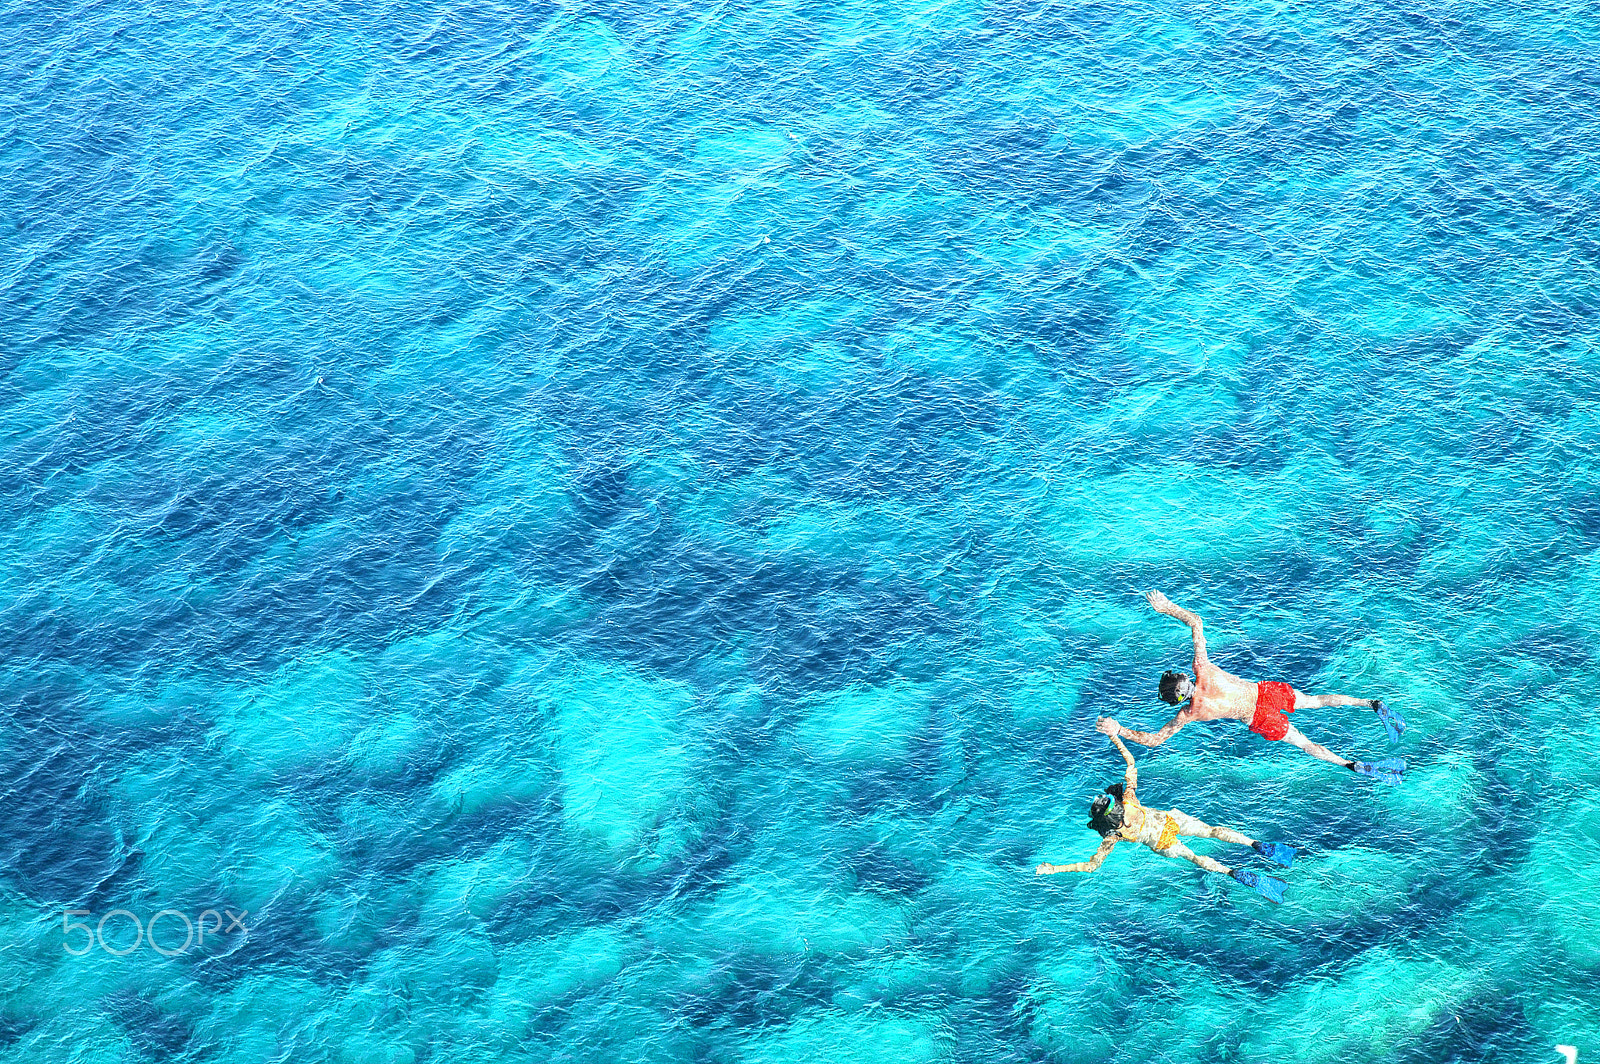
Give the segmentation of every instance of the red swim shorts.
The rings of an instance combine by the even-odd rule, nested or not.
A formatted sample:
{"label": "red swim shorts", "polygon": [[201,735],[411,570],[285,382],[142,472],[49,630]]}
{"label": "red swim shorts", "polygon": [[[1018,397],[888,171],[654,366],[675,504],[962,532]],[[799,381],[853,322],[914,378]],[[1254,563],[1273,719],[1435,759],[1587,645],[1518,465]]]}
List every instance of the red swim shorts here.
{"label": "red swim shorts", "polygon": [[1294,712],[1295,695],[1292,686],[1283,682],[1268,681],[1257,684],[1256,707],[1248,729],[1270,741],[1281,741],[1287,733],[1289,723],[1285,714]]}

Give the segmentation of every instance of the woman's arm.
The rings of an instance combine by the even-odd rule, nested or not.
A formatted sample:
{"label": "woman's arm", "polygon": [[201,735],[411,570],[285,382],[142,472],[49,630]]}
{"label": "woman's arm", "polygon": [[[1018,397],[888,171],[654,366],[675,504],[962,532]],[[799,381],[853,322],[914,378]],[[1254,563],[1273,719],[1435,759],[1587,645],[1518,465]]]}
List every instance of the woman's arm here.
{"label": "woman's arm", "polygon": [[1189,627],[1193,638],[1194,665],[1197,675],[1194,682],[1199,683],[1199,671],[1208,661],[1202,621],[1197,614],[1177,606],[1160,591],[1150,591],[1146,596],[1149,603],[1156,611],[1175,618]]}
{"label": "woman's arm", "polygon": [[1045,863],[1036,866],[1036,875],[1045,875],[1063,872],[1093,872],[1098,868],[1119,840],[1113,835],[1104,838],[1093,857],[1087,861],[1058,865]]}
{"label": "woman's arm", "polygon": [[1137,785],[1137,770],[1133,757],[1118,735],[1110,735],[1111,740],[1118,748],[1125,760],[1127,766],[1125,774],[1125,783],[1127,796],[1132,797]]}

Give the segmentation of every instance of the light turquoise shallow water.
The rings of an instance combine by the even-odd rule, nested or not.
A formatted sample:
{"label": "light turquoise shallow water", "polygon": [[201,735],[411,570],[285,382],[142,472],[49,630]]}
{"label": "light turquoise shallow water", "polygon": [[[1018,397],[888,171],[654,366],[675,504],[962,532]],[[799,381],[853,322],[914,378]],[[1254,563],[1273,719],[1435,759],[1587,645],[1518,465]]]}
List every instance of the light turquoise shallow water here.
{"label": "light turquoise shallow water", "polygon": [[[1555,1061],[1558,1042],[1600,1055],[1596,655],[1600,611],[1598,11],[1592,4],[977,4],[163,5],[8,3],[0,16],[0,914],[0,1061]],[[1094,876],[1035,878],[1035,863],[1087,858],[1086,801],[1121,770],[1094,717],[1157,726],[1156,676],[1187,661],[1183,629],[1143,608],[1150,586],[1203,613],[1216,661],[1247,676],[1387,698],[1413,725],[1395,749],[1368,713],[1307,710],[1294,723],[1342,753],[1409,760],[1407,784],[1387,790],[1224,725],[1192,728],[1140,760],[1145,800],[1303,847],[1283,907],[1145,852],[1118,850]]]}

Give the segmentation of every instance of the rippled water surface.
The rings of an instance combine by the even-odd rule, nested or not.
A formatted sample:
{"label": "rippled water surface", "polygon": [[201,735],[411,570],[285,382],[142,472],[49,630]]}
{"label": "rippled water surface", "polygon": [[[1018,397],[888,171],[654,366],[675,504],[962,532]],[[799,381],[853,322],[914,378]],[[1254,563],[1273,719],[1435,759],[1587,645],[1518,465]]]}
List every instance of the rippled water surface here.
{"label": "rippled water surface", "polygon": [[[1600,1055],[1596,654],[1599,649],[1600,11],[1593,4],[1019,3],[122,4],[3,0],[0,51],[0,1061],[515,1061],[1531,1061]],[[1034,864],[1087,858],[1086,801],[1121,770],[1094,717],[1159,726],[1156,676],[1187,661],[1185,633],[1138,597],[1153,586],[1204,615],[1215,661],[1249,677],[1388,699],[1412,724],[1398,746],[1358,710],[1302,710],[1295,724],[1350,757],[1405,756],[1408,782],[1388,789],[1218,722],[1140,754],[1144,800],[1303,847],[1284,904],[1125,845],[1093,876],[1034,877]]]}

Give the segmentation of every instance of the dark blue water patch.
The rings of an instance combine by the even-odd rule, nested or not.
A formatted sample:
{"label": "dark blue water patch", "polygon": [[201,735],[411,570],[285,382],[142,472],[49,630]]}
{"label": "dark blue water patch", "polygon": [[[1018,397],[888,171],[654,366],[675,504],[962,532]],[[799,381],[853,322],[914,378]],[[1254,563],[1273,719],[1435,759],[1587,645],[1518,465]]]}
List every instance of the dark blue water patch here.
{"label": "dark blue water patch", "polygon": [[[128,664],[153,645],[222,647],[268,646],[287,655],[350,620],[354,634],[393,640],[397,615],[412,615],[419,621],[451,611],[464,574],[439,570],[433,555],[438,534],[463,499],[463,482],[478,460],[485,438],[459,424],[442,435],[423,435],[428,426],[419,426],[415,440],[380,431],[313,439],[318,424],[309,422],[304,435],[280,437],[263,448],[248,446],[236,454],[233,474],[207,474],[197,479],[163,475],[100,482],[83,500],[132,530],[132,543],[152,549],[181,542],[192,586],[214,588],[214,600],[197,610],[169,601],[144,602],[142,616],[118,617],[110,633],[98,626],[92,640],[70,631],[71,621],[38,611],[28,621],[56,642],[51,654],[82,662],[86,653],[103,664]],[[443,473],[458,466],[463,476],[420,479],[410,495],[353,499],[343,494],[352,446],[369,453],[415,450],[428,453],[427,464]],[[245,571],[269,546],[342,515],[351,518],[349,530],[318,569],[294,568],[288,563],[251,577]],[[100,577],[137,588],[150,575],[141,549],[106,554]],[[95,434],[104,443],[82,442],[92,453],[54,462],[58,466],[93,460],[99,447],[130,447],[109,433]],[[120,415],[135,426],[154,416],[148,406],[130,398]],[[387,619],[369,627],[358,622],[376,610]],[[264,645],[259,638],[263,627],[279,633]]]}
{"label": "dark blue water patch", "polygon": [[[114,745],[89,731],[53,719],[49,727],[36,720],[17,755],[0,767],[0,872],[27,896],[45,907],[83,907],[80,902],[130,878],[138,861],[125,844],[123,833],[113,822],[100,787],[109,763],[119,754]],[[26,700],[28,718],[52,711],[44,704],[60,695],[36,690]],[[22,713],[12,719],[25,723]]]}
{"label": "dark blue water patch", "polygon": [[1360,941],[1363,948],[1379,948],[1401,935],[1412,941],[1444,932],[1452,921],[1477,898],[1482,898],[1485,889],[1493,880],[1482,873],[1481,862],[1471,860],[1475,850],[1464,845],[1458,848],[1442,848],[1436,866],[1412,887],[1405,904],[1393,909],[1384,920],[1366,921]]}
{"label": "dark blue water patch", "polygon": [[150,379],[120,386],[88,378],[72,398],[65,418],[48,438],[51,448],[34,463],[36,478],[46,478],[60,473],[75,474],[106,458],[135,451],[150,445],[145,432],[155,418],[173,409],[172,398]]}
{"label": "dark blue water patch", "polygon": [[1534,792],[1519,790],[1502,778],[1495,768],[1498,759],[1491,751],[1475,754],[1473,761],[1481,781],[1479,791],[1471,803],[1472,827],[1480,847],[1478,860],[1486,871],[1501,873],[1512,872],[1525,856],[1543,821],[1542,796]]}
{"label": "dark blue water patch", "polygon": [[[334,841],[343,868],[358,870],[354,878],[387,877],[388,881],[408,880],[421,865],[442,859],[471,860],[482,856],[504,841],[523,839],[548,856],[561,848],[562,808],[559,789],[554,783],[527,797],[503,798],[472,812],[441,811],[430,789],[442,773],[419,769],[413,779],[393,779],[381,787],[343,772],[328,777],[318,785],[303,785],[290,790],[308,825]],[[384,809],[382,827],[354,829],[342,822],[342,810],[350,797],[359,797]],[[442,759],[455,752],[440,751]]]}
{"label": "dark blue water patch", "polygon": [[[571,303],[573,314],[547,309],[551,322],[582,336],[582,307],[608,306],[612,311],[624,311],[604,297],[609,290],[586,288],[564,297],[558,294],[572,271],[603,267],[608,276],[620,265],[636,264],[651,251],[620,231],[653,176],[620,163],[616,168],[564,184],[557,200],[539,190],[509,190],[470,208],[469,218],[478,232],[463,244],[471,252],[452,255],[453,245],[439,251],[450,257],[451,270],[463,272],[484,290],[524,291],[541,305]],[[384,189],[399,211],[409,202],[395,188]],[[474,244],[488,242],[492,250],[479,253]],[[625,332],[615,338],[625,344],[634,338]],[[641,298],[639,305],[660,306]]]}
{"label": "dark blue water patch", "polygon": [[[640,61],[655,64],[677,54],[675,43],[683,33],[703,17],[703,10],[681,0],[668,0],[664,3],[653,3],[648,0],[594,0],[569,10],[586,12],[601,20],[628,43],[630,50]],[[725,10],[729,15],[749,13],[749,4],[731,3]]]}
{"label": "dark blue water patch", "polygon": [[1027,1004],[1026,987],[1017,977],[1006,977],[995,984],[981,997],[956,996],[945,1005],[945,1014],[956,1040],[951,1059],[959,1064],[981,1061],[1003,1064],[1045,1064],[1055,1058],[1032,1038],[1032,1032],[1036,1014]]}
{"label": "dark blue water patch", "polygon": [[[1042,1027],[1047,1030],[1052,1026],[1034,999],[1034,977],[1020,971],[1002,976],[979,997],[954,1001],[955,1014],[981,1030],[991,1031],[999,1042],[1010,1050],[1000,1058],[1039,1064],[1062,1059],[1059,1053],[1049,1050],[1034,1039],[1033,1032]],[[1101,1005],[1099,1021],[1109,1026],[1127,1020],[1129,1013],[1127,998],[1115,992],[1119,989],[1113,985]]]}
{"label": "dark blue water patch", "polygon": [[1324,629],[1313,635],[1305,635],[1287,640],[1278,639],[1268,640],[1248,638],[1229,643],[1222,655],[1227,661],[1213,659],[1215,663],[1238,675],[1261,681],[1289,682],[1298,689],[1304,690],[1309,684],[1307,678],[1317,675],[1327,663],[1333,648],[1338,646],[1333,633]]}
{"label": "dark blue water patch", "polygon": [[1466,460],[1485,465],[1503,465],[1507,463],[1519,463],[1532,452],[1536,453],[1543,449],[1543,441],[1536,430],[1531,428],[1514,406],[1504,411],[1504,416],[1479,423],[1472,428],[1459,452]]}
{"label": "dark blue water patch", "polygon": [[631,263],[631,252],[614,260],[631,265],[623,279],[567,295],[549,297],[555,322],[544,342],[569,353],[571,366],[553,387],[542,389],[535,397],[538,404],[567,420],[585,420],[586,426],[628,424],[626,407],[617,409],[618,399],[638,403],[688,385],[693,396],[711,394],[708,383],[722,384],[727,371],[704,356],[705,335],[717,320],[742,305],[765,309],[808,296],[805,286],[760,265],[732,271],[720,267],[684,274],[645,263]]}
{"label": "dark blue water patch", "polygon": [[662,905],[679,903],[688,899],[711,897],[730,880],[730,872],[741,858],[748,855],[750,833],[730,815],[725,815],[720,821],[702,832],[700,841],[687,855],[674,861],[641,890],[638,911],[642,914]]}
{"label": "dark blue water patch", "polygon": [[[109,347],[130,334],[154,330],[188,319],[201,308],[208,293],[192,263],[168,263],[153,240],[107,246],[99,231],[126,228],[129,218],[74,217],[99,198],[83,196],[82,185],[100,180],[80,173],[39,198],[31,209],[54,220],[50,247],[33,254],[28,270],[7,291],[8,302],[16,309],[6,330],[28,337],[30,349],[39,344],[79,347],[92,338],[101,338]],[[128,183],[127,197],[150,201],[153,195],[141,188],[136,194],[133,176],[105,177],[103,183]],[[158,203],[145,202],[124,211],[151,217],[150,228],[162,213]],[[89,247],[94,248],[97,260],[92,267],[83,260]],[[119,164],[113,160],[102,165],[115,171]],[[113,188],[100,190],[116,198],[120,194]],[[46,237],[40,233],[31,236],[34,243]]]}
{"label": "dark blue water patch", "polygon": [[1067,0],[1046,0],[1042,3],[1028,3],[1024,0],[995,0],[984,5],[976,40],[987,46],[1003,46],[1005,51],[1029,53],[1041,45],[1057,48],[1071,48],[1079,42],[1096,40],[1107,25],[1127,9],[1113,3]]}
{"label": "dark blue water patch", "polygon": [[[145,882],[142,875],[146,852],[136,844],[129,844],[121,851],[121,859],[106,871],[103,877],[82,901],[79,907],[102,913],[132,903],[138,890]],[[124,832],[118,828],[116,836],[120,843],[124,838]]]}
{"label": "dark blue water patch", "polygon": [[1550,513],[1553,519],[1583,538],[1590,547],[1600,538],[1600,494],[1586,492],[1569,498],[1551,507]]}
{"label": "dark blue water patch", "polygon": [[[1103,161],[1096,155],[1076,150],[1059,141],[1055,126],[1025,122],[1002,124],[974,121],[971,139],[954,141],[946,153],[930,161],[940,174],[952,184],[983,201],[1002,199],[1010,206],[1053,205],[1074,201],[1074,186],[1084,182]],[[1080,202],[1093,203],[1093,196],[1083,196]],[[967,219],[950,219],[956,225]]]}
{"label": "dark blue water patch", "polygon": [[[1309,589],[1336,589],[1348,586],[1350,558],[1334,554],[1316,558],[1287,553],[1257,562],[1244,563],[1220,573],[1206,572],[1189,578],[1213,583],[1217,599],[1238,604],[1237,608],[1246,614],[1274,603],[1307,603]],[[1289,646],[1300,658],[1274,657],[1265,646],[1253,646],[1251,653],[1274,667],[1292,669],[1292,676],[1306,677],[1312,667],[1320,668],[1329,653],[1366,633],[1362,623],[1349,619],[1347,611],[1331,600],[1324,607],[1296,606],[1301,613],[1304,636],[1297,636]],[[1285,679],[1264,674],[1254,679]],[[1125,586],[1140,586],[1132,582]],[[1228,653],[1234,653],[1230,643]]]}
{"label": "dark blue water patch", "polygon": [[[1265,101],[1310,83],[1328,84],[1327,73],[1321,54],[1323,41],[1310,39],[1302,26],[1294,21],[1272,18],[1268,13],[1236,9],[1226,10],[1208,6],[1189,6],[1183,13],[1199,31],[1205,43],[1204,63],[1209,70],[1228,70],[1238,84],[1265,84],[1236,114],[1246,116],[1259,109]],[[1326,95],[1305,94],[1318,104],[1325,103]]]}
{"label": "dark blue water patch", "polygon": [[[375,39],[386,29],[394,32],[385,40],[385,52],[392,61],[416,65],[431,75],[450,64],[446,61],[461,60],[481,63],[528,39],[545,23],[556,5],[536,2],[517,9],[513,21],[506,9],[496,4],[477,2],[457,6],[434,3],[403,3],[385,10],[385,24],[362,28]],[[625,5],[583,4],[573,13],[592,12],[611,22],[627,10]],[[352,13],[358,24],[371,14],[370,9]]]}
{"label": "dark blue water patch", "polygon": [[882,814],[911,818],[933,812],[942,804],[946,789],[938,784],[942,763],[930,758],[913,758],[861,766],[852,776],[835,808],[835,816],[842,821]]}
{"label": "dark blue water patch", "polygon": [[508,902],[504,912],[508,928],[518,927],[511,917],[521,913],[522,925],[559,919],[563,924],[602,923],[639,916],[670,894],[669,882],[664,876],[644,881],[637,873],[608,859],[599,861],[589,854],[581,854],[577,860],[571,848],[558,848],[551,839],[551,845],[542,849],[525,886],[519,887],[518,897]]}
{"label": "dark blue water patch", "polygon": [[157,1062],[180,1059],[187,1055],[194,1037],[194,1017],[186,1014],[189,1010],[171,1011],[150,1001],[147,997],[132,991],[118,991],[104,1000],[105,1013],[128,1038],[145,1059]]}
{"label": "dark blue water patch", "polygon": [[[1315,812],[1303,810],[1297,814],[1273,811],[1271,817],[1261,816],[1263,828],[1270,823],[1272,839],[1289,843],[1308,855],[1336,851],[1346,846],[1379,847],[1378,841],[1391,836],[1386,813],[1375,803],[1364,800],[1366,791],[1372,787],[1349,770],[1332,765],[1318,768],[1317,784],[1325,789],[1334,800]],[[1270,747],[1264,756],[1303,757],[1300,751]],[[1251,734],[1248,738],[1260,750],[1263,742]],[[1223,815],[1217,819],[1227,824],[1230,815]]]}
{"label": "dark blue water patch", "polygon": [[[331,947],[316,931],[317,897],[298,888],[274,897],[269,904],[243,914],[239,908],[233,908],[246,929],[227,932],[231,924],[225,912],[223,916],[223,934],[181,957],[190,978],[218,992],[262,970],[285,969],[304,972],[313,979],[350,979],[358,974],[364,957],[355,957]],[[400,915],[378,935],[377,948],[403,939],[413,922]]]}
{"label": "dark blue water patch", "polygon": [[[884,390],[875,396],[893,411],[891,423],[895,432],[930,447],[942,441],[973,436],[992,438],[997,435],[1005,410],[994,394],[971,380],[919,371],[906,374],[891,392]],[[847,405],[839,411],[847,419],[855,414]]]}
{"label": "dark blue water patch", "polygon": [[[580,923],[641,919],[672,905],[712,897],[730,881],[727,872],[748,855],[758,831],[726,795],[711,798],[714,809],[676,810],[661,826],[668,830],[689,820],[681,834],[693,840],[687,850],[644,874],[630,864],[596,860],[573,849],[560,830],[558,802],[546,802],[545,812],[555,810],[555,817],[524,824],[502,815],[465,821],[460,829],[452,821],[449,832],[470,832],[476,841],[459,849],[462,857],[474,856],[507,839],[530,837],[535,845],[527,876],[483,921],[491,936],[506,942],[521,941]],[[397,865],[396,869],[414,876],[416,868]]]}
{"label": "dark blue water patch", "polygon": [[[1190,435],[1185,446],[1187,452],[1201,456],[1201,464],[1262,477],[1270,477],[1281,473],[1296,450],[1289,427],[1277,418],[1274,412],[1258,409],[1247,399],[1241,404],[1247,416],[1231,423],[1201,428]],[[1257,345],[1247,343],[1252,355]]]}
{"label": "dark blue water patch", "polygon": [[[1327,527],[1344,555],[1367,570],[1394,573],[1396,585],[1407,586],[1412,582],[1399,578],[1399,573],[1411,571],[1422,556],[1454,534],[1434,513],[1417,508],[1406,514],[1407,524],[1398,532],[1384,529],[1380,523],[1386,504],[1392,500],[1384,483],[1367,483],[1358,490],[1343,496]],[[1336,429],[1329,434],[1334,445],[1348,454],[1364,456],[1368,446],[1352,435],[1343,436]]]}
{"label": "dark blue water patch", "polygon": [[[690,674],[702,657],[722,646],[741,646],[751,654],[751,675],[759,682],[804,682],[807,676],[832,676],[834,686],[847,677],[865,678],[881,673],[886,664],[879,658],[890,648],[954,633],[961,627],[960,614],[929,602],[919,584],[894,582],[871,587],[863,582],[861,568],[801,559],[773,560],[677,540],[669,521],[638,544],[620,544],[627,553],[613,553],[596,545],[576,550],[583,539],[570,535],[559,549],[536,560],[545,580],[582,587],[596,612],[571,632],[603,657],[626,659],[671,676]],[[586,504],[592,516],[607,518],[619,508],[622,478],[605,476],[599,494]]]}
{"label": "dark blue water patch", "polygon": [[72,36],[71,30],[80,28],[87,13],[79,0],[42,0],[38,3],[8,5],[0,15],[0,30],[12,37],[11,43],[20,48],[26,47],[30,51],[17,53],[15,59],[19,69],[42,68],[50,54],[50,44]]}
{"label": "dark blue water patch", "polygon": [[[1536,627],[1505,648],[1503,654],[1508,657],[1542,662],[1565,673],[1574,680],[1589,673],[1594,653],[1586,639],[1567,628],[1551,625]],[[1554,692],[1526,692],[1527,696],[1535,697]]]}
{"label": "dark blue water patch", "polygon": [[1374,7],[1350,12],[1343,24],[1333,31],[1333,38],[1340,45],[1370,64],[1379,84],[1390,85],[1392,79],[1403,79],[1409,75],[1424,52],[1423,44],[1431,39],[1447,47],[1447,43],[1439,40],[1432,22],[1407,9],[1396,7]]}
{"label": "dark blue water patch", "polygon": [[42,1021],[30,1017],[26,1018],[21,1018],[4,1015],[0,1015],[0,1050],[7,1050],[39,1026]]}
{"label": "dark blue water patch", "polygon": [[[1252,994],[1278,994],[1303,984],[1308,976],[1320,979],[1336,978],[1342,970],[1359,964],[1366,950],[1387,948],[1397,935],[1421,935],[1444,924],[1458,912],[1462,897],[1458,889],[1446,895],[1420,895],[1411,903],[1391,911],[1387,917],[1356,913],[1283,931],[1277,950],[1243,953],[1230,943],[1239,921],[1249,921],[1269,902],[1242,888],[1231,885],[1215,895],[1215,902],[1190,909],[1185,933],[1175,935],[1159,925],[1118,923],[1106,933],[1130,959],[1156,954],[1194,964]],[[1183,879],[1200,873],[1176,873],[1171,889],[1182,890]],[[1434,884],[1449,877],[1441,872]],[[1288,876],[1293,897],[1292,871]]]}
{"label": "dark blue water patch", "polygon": [[[900,657],[916,657],[913,649],[931,643],[950,645],[954,634],[968,631],[961,618],[927,604],[925,597],[910,589],[871,592],[856,599],[850,612],[843,615],[828,610],[829,626],[820,630],[803,609],[797,612],[777,601],[758,608],[779,630],[756,642],[751,671],[753,676],[776,691],[796,689],[807,690],[860,683],[870,685],[885,682],[902,673]],[[958,653],[965,639],[949,648]]]}
{"label": "dark blue water patch", "polygon": [[12,660],[32,662],[47,662],[64,649],[89,642],[84,626],[67,614],[47,593],[37,592],[16,599],[0,608],[0,632],[4,633],[0,646]]}
{"label": "dark blue water patch", "polygon": [[899,897],[913,897],[933,882],[933,877],[903,858],[890,853],[880,845],[874,844],[857,850],[846,858],[856,889]]}
{"label": "dark blue water patch", "polygon": [[209,291],[211,287],[227,283],[244,268],[248,260],[244,252],[225,239],[197,247],[192,257],[191,266],[199,283]]}
{"label": "dark blue water patch", "polygon": [[1476,572],[1458,578],[1434,590],[1439,599],[1468,610],[1479,607],[1497,589],[1517,582],[1537,587],[1539,574],[1558,569],[1571,561],[1570,543],[1563,538],[1527,544],[1529,537],[1515,544],[1524,548],[1519,551],[1500,550],[1482,559]]}
{"label": "dark blue water patch", "polygon": [[[1158,699],[1160,673],[1152,670],[1148,675],[1131,672],[1126,662],[1108,654],[1109,648],[1094,639],[1092,651],[1085,649],[1073,655],[1076,660],[1090,664],[1092,670],[1079,682],[1077,720],[1058,722],[1062,739],[1078,745],[1056,751],[1059,756],[1070,758],[1073,765],[1083,763],[1080,758],[1091,751],[1104,758],[1108,767],[1118,761],[1115,753],[1105,746],[1105,739],[1089,727],[1098,716],[1114,716],[1139,730],[1154,730],[1171,718],[1176,709]],[[1192,671],[1192,651],[1174,642],[1170,667],[1187,672]],[[1147,728],[1132,721],[1149,721],[1151,726]],[[1186,630],[1175,629],[1174,636],[1187,634]]]}
{"label": "dark blue water patch", "polygon": [[240,580],[220,590],[213,602],[202,610],[174,610],[151,619],[148,637],[136,628],[102,648],[101,663],[114,668],[132,663],[151,649],[151,636],[177,653],[185,644],[229,667],[267,671],[302,654],[306,649],[338,643],[359,652],[387,644],[397,632],[432,630],[453,613],[449,581],[434,581],[432,550],[435,536],[419,531],[359,541],[330,560],[326,571],[283,568]]}
{"label": "dark blue water patch", "polygon": [[673,997],[673,1011],[695,1028],[723,1030],[733,1028],[766,1029],[782,1023],[808,1008],[829,1006],[837,990],[836,975],[828,962],[808,953],[799,959],[766,959],[738,953],[723,959],[714,972],[697,987],[690,985]]}
{"label": "dark blue water patch", "polygon": [[[1099,221],[1110,222],[1120,220],[1135,224],[1144,217],[1156,188],[1153,175],[1146,174],[1119,158],[1097,165],[1091,165],[1078,172],[1061,175],[1075,200],[1085,205]],[[1133,246],[1147,262],[1150,257],[1148,247],[1142,235],[1134,239]]]}
{"label": "dark blue water patch", "polygon": [[[1104,737],[1089,727],[1072,727],[1064,722],[1042,735],[1034,735],[1016,754],[1019,760],[1016,770],[1033,779],[1061,779],[1068,776],[1085,778],[1088,784],[1082,796],[1071,799],[1069,816],[1088,822],[1088,798],[1101,788],[1123,781],[1126,766],[1115,749],[1109,746]],[[1153,717],[1148,721],[1136,718],[1129,722],[1118,721],[1138,730],[1153,730],[1170,717],[1170,712],[1157,720]],[[1135,744],[1130,751],[1140,749]]]}
{"label": "dark blue water patch", "polygon": [[[1229,132],[1228,157],[1251,165],[1253,172],[1265,172],[1261,167],[1298,165],[1342,171],[1351,156],[1367,150],[1370,144],[1357,132],[1364,118],[1379,110],[1379,87],[1355,88],[1346,84],[1342,93],[1329,94],[1317,67],[1295,65],[1280,73],[1287,75],[1274,80],[1274,91],[1255,96]],[[1254,206],[1262,206],[1273,193],[1263,187],[1248,191]]]}
{"label": "dark blue water patch", "polygon": [[[61,474],[76,474],[102,459],[144,453],[150,446],[149,432],[161,417],[181,409],[185,400],[196,398],[215,385],[210,379],[144,377],[125,384],[117,384],[84,374],[81,386],[73,393],[55,430],[15,444],[17,457],[9,476],[1,482],[7,491],[36,491]],[[117,485],[117,492],[133,492],[136,497],[147,496],[173,481],[172,474],[163,472],[154,479]],[[95,483],[90,489],[105,494],[108,488]]]}
{"label": "dark blue water patch", "polygon": [[918,371],[866,381],[851,389],[840,389],[788,409],[776,408],[756,394],[741,404],[749,435],[743,437],[721,434],[705,440],[701,448],[705,461],[719,465],[751,460],[740,452],[753,449],[758,460],[781,450],[796,455],[812,483],[841,498],[873,499],[916,498],[952,486],[981,455],[948,446],[953,440],[994,434],[1002,417],[996,395],[961,381],[940,380]]}
{"label": "dark blue water patch", "polygon": [[[1584,386],[1579,369],[1570,363],[1564,365],[1564,345],[1558,341],[1549,345],[1544,355],[1545,364],[1540,367],[1549,382],[1505,400],[1503,408],[1510,414],[1526,421],[1528,430],[1536,436],[1544,447],[1554,447],[1563,437],[1562,425],[1579,409]],[[1538,467],[1550,482],[1559,483],[1563,474],[1569,472],[1568,465],[1557,457],[1542,455],[1546,464]]]}
{"label": "dark blue water patch", "polygon": [[1536,337],[1579,336],[1591,329],[1593,320],[1600,311],[1600,305],[1592,299],[1577,295],[1552,295],[1542,294],[1516,306],[1507,316],[1521,333]]}
{"label": "dark blue water patch", "polygon": [[1034,276],[1040,298],[1009,303],[999,324],[1004,332],[1028,348],[1057,379],[1071,381],[1077,394],[1086,404],[1095,405],[1106,401],[1114,384],[1127,380],[1126,374],[1107,373],[1108,345],[1118,330],[1121,313],[1116,300],[1099,284],[1074,274],[1063,276]]}
{"label": "dark blue water patch", "polygon": [[865,98],[875,101],[888,112],[897,114],[914,123],[919,115],[948,113],[943,106],[948,97],[962,86],[970,60],[960,43],[942,39],[888,52],[860,54],[852,64],[857,91]]}
{"label": "dark blue water patch", "polygon": [[[566,490],[576,517],[589,530],[603,530],[614,524],[625,508],[632,514],[640,514],[640,504],[628,489],[628,470],[624,467],[610,464],[594,463],[575,472]],[[640,535],[648,534],[640,527]],[[642,541],[639,546],[649,546]]]}
{"label": "dark blue water patch", "polygon": [[1507,1000],[1503,992],[1478,992],[1458,1003],[1397,1052],[1394,1058],[1399,1064],[1471,1064],[1475,1062],[1506,1062],[1525,1059],[1538,1053],[1535,1031],[1521,1007]]}
{"label": "dark blue water patch", "polygon": [[1124,442],[1114,452],[1097,455],[1097,475],[1111,475],[1130,467],[1160,466],[1178,460],[1213,469],[1242,472],[1259,477],[1273,477],[1281,472],[1294,455],[1303,452],[1303,445],[1297,441],[1292,428],[1278,410],[1257,406],[1251,393],[1245,390],[1240,398],[1241,416],[1222,423],[1203,424],[1178,436],[1170,423],[1158,423],[1146,430],[1130,427],[1124,428]]}

